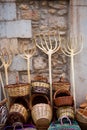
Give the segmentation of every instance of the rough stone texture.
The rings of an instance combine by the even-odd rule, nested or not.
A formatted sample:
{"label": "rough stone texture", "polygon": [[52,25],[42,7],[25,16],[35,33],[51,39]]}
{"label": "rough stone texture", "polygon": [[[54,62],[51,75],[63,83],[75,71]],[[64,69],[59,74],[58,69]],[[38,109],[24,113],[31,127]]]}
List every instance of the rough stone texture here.
{"label": "rough stone texture", "polygon": [[16,18],[16,4],[14,3],[0,3],[0,21],[9,20],[15,20]]}
{"label": "rough stone texture", "polygon": [[1,49],[6,48],[9,53],[9,48],[13,53],[14,54],[18,54],[18,41],[15,37],[15,39],[9,39],[5,38],[7,39],[0,39],[0,41]]}
{"label": "rough stone texture", "polygon": [[[6,47],[10,45],[13,49],[13,50],[16,54],[13,59],[11,66],[9,68],[9,83],[15,82],[16,71],[19,75],[20,81],[25,82],[27,82],[27,61],[22,58],[18,55],[17,55],[19,50],[22,51],[22,48],[21,48],[23,44],[28,44],[32,47],[35,42],[30,40],[31,36],[36,36],[34,35],[40,33],[44,32],[43,33],[47,32],[47,30],[55,30],[57,31],[59,27],[61,38],[61,39],[64,38],[66,39],[67,32],[68,30],[67,17],[68,19],[68,4],[67,0],[52,1],[44,0],[42,1],[28,0],[22,1],[24,0],[16,0],[16,3],[14,2],[11,3],[16,5],[16,12],[17,16],[15,21],[13,18],[10,21],[10,15],[7,20],[3,22],[1,22],[3,18],[2,14],[2,10],[0,13],[1,18],[0,23],[0,38],[5,37],[5,39],[0,39],[0,44],[3,48],[6,44]],[[49,73],[48,56],[41,51],[36,46],[36,52],[30,60],[30,65],[31,79],[33,80],[36,75],[41,75],[45,76],[49,81]],[[59,81],[60,78],[63,74],[64,76],[64,77],[68,79],[69,77],[68,68],[67,70],[68,64],[68,59],[62,52],[58,51],[56,53],[52,55],[52,75],[53,81]],[[31,26],[29,26],[30,28],[32,25],[32,30],[28,28],[28,26],[30,24],[25,22],[27,21],[31,21]],[[0,3],[2,4],[5,3],[5,2]],[[9,39],[6,39],[6,37],[8,38],[9,36]],[[10,4],[10,2],[7,2],[8,3]],[[11,10],[7,9],[9,10],[8,12]],[[1,0],[4,1],[6,0]],[[7,0],[10,1],[12,0]],[[1,44],[4,43],[3,45]],[[8,34],[7,32],[8,30]]]}
{"label": "rough stone texture", "polygon": [[34,69],[39,70],[39,69],[43,69],[43,70],[47,68],[47,66],[46,59],[44,57],[40,56],[36,57],[35,57],[33,61]]}

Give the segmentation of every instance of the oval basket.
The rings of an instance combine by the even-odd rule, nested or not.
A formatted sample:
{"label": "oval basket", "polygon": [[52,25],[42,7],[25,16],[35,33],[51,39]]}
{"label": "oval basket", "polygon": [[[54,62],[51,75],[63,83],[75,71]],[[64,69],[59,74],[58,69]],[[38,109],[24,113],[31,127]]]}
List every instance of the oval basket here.
{"label": "oval basket", "polygon": [[33,106],[31,112],[32,118],[37,127],[39,126],[43,126],[46,127],[44,126],[49,126],[50,123],[52,119],[52,109],[50,105],[49,104],[39,103],[41,104],[37,104]]}
{"label": "oval basket", "polygon": [[25,107],[21,104],[16,103],[12,105],[9,111],[9,112],[7,120],[7,124],[11,125],[15,122],[19,122],[26,123],[26,122],[28,118],[28,113]]}
{"label": "oval basket", "polygon": [[69,106],[65,106],[61,107],[58,107],[57,112],[56,110],[57,116],[57,118],[61,118],[65,116],[69,117],[70,119],[74,119],[75,116],[73,107]]}
{"label": "oval basket", "polygon": [[73,104],[73,98],[70,94],[70,91],[63,89],[59,90],[57,90],[54,94],[54,102],[57,107],[62,106],[68,105],[72,106]]}
{"label": "oval basket", "polygon": [[38,94],[34,94],[32,95],[31,95],[30,99],[30,103],[29,103],[31,111],[33,107],[33,106],[37,104],[44,103],[45,104],[49,104],[50,106],[50,102],[47,96],[46,95]]}
{"label": "oval basket", "polygon": [[44,94],[48,96],[49,96],[50,92],[50,84],[45,82],[39,81],[33,81],[31,84],[32,88],[31,89],[32,94],[39,93]]}
{"label": "oval basket", "polygon": [[6,91],[10,97],[14,97],[23,96],[29,95],[29,92],[30,84],[22,83],[18,83],[20,84],[14,84],[6,85],[5,87]]}

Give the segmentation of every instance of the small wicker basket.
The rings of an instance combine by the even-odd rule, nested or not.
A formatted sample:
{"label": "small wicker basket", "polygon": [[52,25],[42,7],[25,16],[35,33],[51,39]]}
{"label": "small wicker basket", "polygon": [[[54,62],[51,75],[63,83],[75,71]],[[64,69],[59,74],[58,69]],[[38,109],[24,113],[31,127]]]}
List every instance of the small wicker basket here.
{"label": "small wicker basket", "polygon": [[69,117],[70,119],[74,119],[75,115],[74,110],[74,108],[70,106],[64,106],[62,107],[58,107],[57,112],[56,110],[57,114],[57,118],[61,118],[65,116]]}
{"label": "small wicker basket", "polygon": [[57,107],[62,106],[70,105],[71,107],[73,104],[73,98],[70,93],[70,91],[63,89],[59,90],[57,90],[54,94],[54,102]]}
{"label": "small wicker basket", "polygon": [[64,78],[62,76],[58,82],[53,82],[52,87],[53,85],[53,90],[54,92],[58,90],[63,89],[70,90],[70,86],[71,86],[69,82],[68,81],[64,81]]}
{"label": "small wicker basket", "polygon": [[50,87],[49,83],[44,82],[40,81],[33,81],[31,84],[32,88],[31,89],[32,94],[39,93],[44,94],[48,96],[49,96],[50,92]]}
{"label": "small wicker basket", "polygon": [[23,96],[29,95],[29,90],[30,84],[22,83],[17,83],[19,84],[14,84],[6,85],[5,87],[6,91],[10,97],[14,97]]}
{"label": "small wicker basket", "polygon": [[28,118],[28,112],[25,107],[21,104],[16,103],[12,105],[9,111],[9,114],[7,120],[7,124],[11,125],[15,122],[19,122],[26,123],[26,122]]}
{"label": "small wicker basket", "polygon": [[41,127],[39,126],[44,127],[50,126],[49,125],[52,119],[52,109],[50,105],[49,104],[39,103],[41,104],[37,104],[32,107],[32,111],[31,112],[32,118],[37,127]]}

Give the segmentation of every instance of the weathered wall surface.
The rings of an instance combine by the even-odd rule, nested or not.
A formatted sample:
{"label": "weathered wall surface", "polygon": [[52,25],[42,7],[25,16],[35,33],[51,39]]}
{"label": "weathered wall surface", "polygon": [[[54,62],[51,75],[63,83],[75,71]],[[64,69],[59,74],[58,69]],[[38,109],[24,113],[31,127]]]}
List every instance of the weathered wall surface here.
{"label": "weathered wall surface", "polygon": [[[74,34],[78,36],[78,35],[80,36],[82,35],[84,39],[83,42],[83,48],[82,52],[77,55],[74,57],[75,65],[75,78],[76,94],[76,98],[77,106],[84,101],[87,95],[87,43],[86,45],[87,37],[86,39],[87,35],[87,12],[86,14],[87,10],[87,1],[83,0],[84,1],[79,0],[75,1],[75,0],[72,2],[71,0],[71,6],[70,6],[72,10],[71,11],[73,15],[72,22],[73,20],[73,25],[71,21],[72,30],[71,32],[72,36]],[[80,40],[80,44],[78,41],[78,45],[79,43],[81,47],[82,42]],[[72,15],[71,16],[72,18]]]}
{"label": "weathered wall surface", "polygon": [[[21,3],[21,0],[17,1],[13,0],[1,0],[0,3],[0,42],[1,48],[2,48],[6,47],[9,51],[9,47],[13,49],[14,54],[16,54],[13,58],[12,63],[8,70],[9,76],[9,84],[14,83],[16,83],[16,72],[19,76],[20,81],[25,82],[27,82],[27,67],[26,60],[23,59],[19,56],[18,51],[21,47],[22,44],[24,43],[28,44],[32,46],[31,41],[28,39],[32,37],[37,33],[41,32],[45,32],[50,29],[51,30],[59,28],[60,30],[61,37],[62,41],[65,39],[66,39],[68,29],[68,4],[69,4],[67,0],[51,1],[44,0],[42,1],[35,0],[37,1],[32,0],[28,1],[22,1]],[[69,79],[69,66],[68,59],[61,51],[57,51],[52,57],[52,73],[53,81],[58,81],[61,75],[64,75],[66,79]],[[36,49],[36,52],[32,58],[31,57],[30,64],[31,74],[31,78],[32,80],[34,76],[38,74],[45,76],[48,78],[48,57],[43,52],[38,49]],[[4,77],[3,69],[1,69],[3,76]],[[4,82],[5,84],[5,77],[4,79],[3,77]]]}

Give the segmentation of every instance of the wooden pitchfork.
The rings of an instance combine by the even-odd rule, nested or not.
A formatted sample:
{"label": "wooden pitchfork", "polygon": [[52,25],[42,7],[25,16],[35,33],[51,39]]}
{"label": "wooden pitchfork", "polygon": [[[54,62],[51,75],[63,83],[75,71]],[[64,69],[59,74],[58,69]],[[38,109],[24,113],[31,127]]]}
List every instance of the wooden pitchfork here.
{"label": "wooden pitchfork", "polygon": [[0,55],[2,64],[1,68],[2,67],[4,67],[5,71],[6,85],[8,85],[8,69],[12,62],[12,57],[12,52],[10,50],[9,51],[10,52],[11,52],[10,54],[9,52],[8,54],[8,50],[7,52],[6,48],[5,48],[1,49]]}
{"label": "wooden pitchfork", "polygon": [[52,55],[53,54],[59,50],[60,46],[61,40],[59,32],[58,31],[58,35],[56,32],[49,32],[46,34],[42,34],[36,35],[36,37],[34,39],[37,47],[41,50],[46,54],[48,55],[49,69],[49,75],[50,89],[50,96],[51,106],[53,104],[52,97],[52,72],[51,61],[52,57],[51,59]]}
{"label": "wooden pitchfork", "polygon": [[[30,59],[34,54],[36,49],[35,45],[33,48],[28,48],[28,45],[26,50],[25,51],[25,46],[27,45],[23,44],[22,49],[22,51],[23,55],[20,55],[21,57],[27,60],[27,66],[28,80],[29,85],[31,83],[30,70]],[[30,89],[30,96],[31,94],[31,87]]]}
{"label": "wooden pitchfork", "polygon": [[62,51],[65,55],[70,57],[71,59],[71,82],[72,88],[73,90],[72,89],[74,98],[74,103],[75,113],[76,111],[76,101],[75,88],[75,80],[74,67],[74,56],[78,54],[82,51],[83,47],[83,37],[82,36],[80,37],[73,37],[68,39],[66,45],[65,45],[61,47]]}

